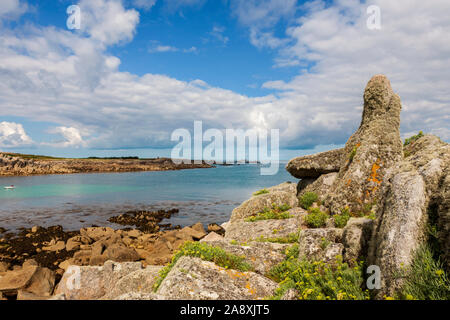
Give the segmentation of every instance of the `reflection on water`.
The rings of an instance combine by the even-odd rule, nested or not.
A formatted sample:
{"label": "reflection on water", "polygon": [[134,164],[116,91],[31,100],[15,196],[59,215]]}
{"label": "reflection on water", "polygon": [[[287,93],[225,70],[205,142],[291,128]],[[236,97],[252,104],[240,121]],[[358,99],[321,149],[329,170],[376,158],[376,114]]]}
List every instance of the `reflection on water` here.
{"label": "reflection on water", "polygon": [[211,169],[201,169],[177,171],[100,174],[87,174],[20,177],[0,177],[0,186],[15,185],[16,190],[0,190],[0,226],[12,231],[20,227],[60,225],[69,230],[75,230],[85,226],[96,225],[118,227],[106,221],[109,217],[131,210],[141,209],[146,210],[169,209],[176,208],[180,210],[178,214],[163,222],[186,226],[200,221],[204,223],[221,223],[228,220],[232,210],[251,195],[254,191],[286,181],[294,181],[284,169],[282,164],[278,174],[274,176],[261,176],[258,165],[243,165],[239,166],[221,166]]}

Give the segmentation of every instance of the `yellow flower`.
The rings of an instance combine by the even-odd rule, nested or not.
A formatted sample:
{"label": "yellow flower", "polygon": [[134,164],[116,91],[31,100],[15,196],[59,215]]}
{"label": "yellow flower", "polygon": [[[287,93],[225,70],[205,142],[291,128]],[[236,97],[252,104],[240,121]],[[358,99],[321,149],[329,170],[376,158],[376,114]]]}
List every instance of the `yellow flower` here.
{"label": "yellow flower", "polygon": [[412,295],[408,294],[406,297],[406,300],[414,300],[414,297]]}
{"label": "yellow flower", "polygon": [[444,274],[444,271],[442,270],[438,270],[434,273],[436,273],[436,275],[440,276]]}

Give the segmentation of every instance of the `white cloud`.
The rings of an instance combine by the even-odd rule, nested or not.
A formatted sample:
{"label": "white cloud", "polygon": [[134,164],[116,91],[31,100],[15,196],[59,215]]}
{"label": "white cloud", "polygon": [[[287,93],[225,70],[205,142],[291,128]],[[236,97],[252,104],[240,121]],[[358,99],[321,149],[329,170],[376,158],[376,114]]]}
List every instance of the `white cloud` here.
{"label": "white cloud", "polygon": [[0,3],[0,20],[3,18],[10,19],[14,19],[26,12],[27,8],[28,10],[28,4],[24,3],[19,0],[2,0]]}
{"label": "white cloud", "polygon": [[132,2],[135,7],[146,10],[149,10],[156,4],[157,0],[133,0]]}
{"label": "white cloud", "polygon": [[133,9],[128,10],[123,7],[122,0],[81,0],[79,4],[81,11],[81,29],[89,35],[91,39],[99,41],[103,45],[111,45],[126,41],[130,41],[134,36],[136,27],[139,22],[139,13]]}
{"label": "white cloud", "polygon": [[[60,127],[76,129],[52,131],[63,136],[60,146],[81,146],[103,148],[157,147],[170,145],[170,133],[177,128],[192,128],[193,120],[203,120],[205,127],[226,128],[279,128],[282,147],[310,147],[320,144],[342,144],[358,126],[362,110],[362,93],[368,80],[376,73],[385,73],[391,80],[393,86],[403,99],[402,126],[403,132],[425,131],[437,133],[446,140],[450,140],[448,107],[450,99],[450,44],[447,40],[450,33],[450,1],[440,0],[431,2],[415,1],[372,1],[382,9],[382,29],[378,31],[367,31],[365,5],[348,0],[337,1],[334,6],[326,6],[318,0],[304,9],[307,15],[291,24],[286,31],[286,41],[273,47],[279,49],[278,62],[301,67],[299,75],[290,81],[279,81],[275,79],[264,86],[280,90],[277,95],[252,98],[224,89],[212,87],[200,80],[182,81],[163,75],[147,74],[140,76],[117,70],[121,60],[106,53],[106,46],[130,40],[136,29],[135,11],[118,6],[119,1],[92,1],[99,12],[105,6],[120,15],[119,21],[128,21],[130,26],[111,34],[104,32],[80,34],[50,27],[31,27],[20,32],[4,29],[0,36],[0,115],[24,117],[37,121],[54,123]],[[99,26],[107,24],[99,17]]]}
{"label": "white cloud", "polygon": [[212,30],[209,34],[216,40],[224,44],[225,46],[229,41],[229,37],[224,35],[225,31],[225,28],[220,26],[214,26]]}
{"label": "white cloud", "polygon": [[180,50],[176,47],[163,45],[159,45],[153,48],[149,49],[149,52],[153,53],[158,52],[176,52]]}
{"label": "white cloud", "polygon": [[160,53],[173,52],[192,53],[197,53],[198,51],[197,47],[193,46],[189,48],[183,49],[178,48],[173,46],[167,45],[158,44],[158,42],[156,41],[152,41],[155,45],[148,50],[151,53]]}
{"label": "white cloud", "polygon": [[50,130],[48,132],[53,134],[57,134],[61,135],[63,139],[61,140],[49,143],[42,143],[45,145],[55,147],[63,147],[61,148],[70,147],[81,147],[86,145],[82,137],[81,131],[76,128],[72,127],[66,127],[60,126],[62,127],[57,127]]}
{"label": "white cloud", "polygon": [[0,122],[0,147],[5,148],[13,148],[27,146],[31,145],[33,142],[31,138],[27,135],[22,125],[17,123],[12,122],[8,122],[2,121],[4,122]]}

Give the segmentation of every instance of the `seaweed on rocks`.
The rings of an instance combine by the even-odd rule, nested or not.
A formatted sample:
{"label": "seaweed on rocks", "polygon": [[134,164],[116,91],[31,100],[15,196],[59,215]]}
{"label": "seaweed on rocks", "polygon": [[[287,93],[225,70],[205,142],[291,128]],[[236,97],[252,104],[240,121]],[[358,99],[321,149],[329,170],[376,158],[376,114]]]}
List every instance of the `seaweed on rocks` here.
{"label": "seaweed on rocks", "polygon": [[121,225],[128,226],[135,226],[139,230],[145,233],[154,233],[159,232],[161,228],[166,229],[176,228],[169,224],[159,225],[160,222],[171,217],[174,214],[178,213],[180,211],[177,209],[170,209],[172,210],[144,211],[129,211],[123,214],[109,218],[108,221],[114,223]]}

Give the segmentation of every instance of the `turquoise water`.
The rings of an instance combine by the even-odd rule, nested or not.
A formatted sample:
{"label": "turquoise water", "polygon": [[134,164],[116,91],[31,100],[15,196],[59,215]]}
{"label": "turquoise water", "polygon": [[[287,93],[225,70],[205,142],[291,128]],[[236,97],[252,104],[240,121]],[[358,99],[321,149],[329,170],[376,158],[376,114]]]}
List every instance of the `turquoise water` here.
{"label": "turquoise water", "polygon": [[[0,226],[9,230],[15,230],[20,227],[60,225],[69,231],[92,225],[107,225],[117,227],[106,222],[109,217],[131,210],[140,209],[149,210],[178,208],[181,212],[166,222],[183,226],[192,224],[200,221],[204,223],[221,223],[228,220],[232,210],[257,190],[287,181],[297,181],[286,172],[282,162],[278,174],[273,176],[260,176],[260,167],[256,165],[220,166],[216,168],[175,171],[96,174],[53,175],[25,177],[0,177]],[[5,190],[2,186],[15,185],[15,190]]]}

